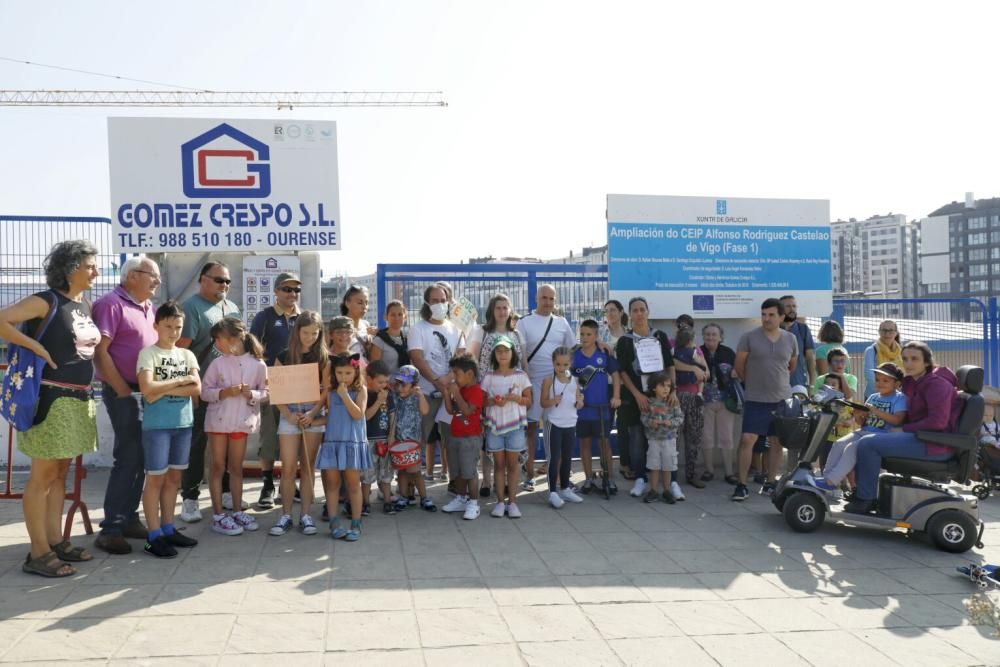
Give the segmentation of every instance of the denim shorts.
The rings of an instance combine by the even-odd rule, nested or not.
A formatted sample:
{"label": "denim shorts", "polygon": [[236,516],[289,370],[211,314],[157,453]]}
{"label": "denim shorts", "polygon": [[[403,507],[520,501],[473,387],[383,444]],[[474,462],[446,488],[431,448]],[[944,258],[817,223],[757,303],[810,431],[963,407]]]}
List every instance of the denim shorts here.
{"label": "denim shorts", "polygon": [[491,453],[504,451],[519,452],[526,450],[526,436],[524,428],[517,428],[515,430],[501,434],[487,433],[486,438],[486,451]]}
{"label": "denim shorts", "polygon": [[162,475],[169,469],[183,470],[188,468],[192,437],[192,427],[185,428],[144,430],[142,434],[142,442],[146,474],[155,475]]}
{"label": "denim shorts", "polygon": [[[279,420],[277,428],[277,435],[298,435],[302,432],[297,424],[287,421],[283,416],[279,416]],[[293,414],[303,414],[313,408],[315,404],[290,404],[286,406]],[[325,433],[325,423],[311,426],[304,431],[314,433]],[[318,415],[316,419],[321,419]]]}

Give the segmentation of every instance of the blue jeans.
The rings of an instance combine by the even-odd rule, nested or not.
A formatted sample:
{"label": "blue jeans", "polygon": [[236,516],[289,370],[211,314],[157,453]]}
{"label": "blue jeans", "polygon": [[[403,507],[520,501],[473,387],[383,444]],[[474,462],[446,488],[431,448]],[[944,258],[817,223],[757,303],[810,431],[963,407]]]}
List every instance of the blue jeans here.
{"label": "blue jeans", "polygon": [[141,423],[138,402],[131,394],[118,398],[109,384],[103,384],[103,401],[106,407],[114,434],[113,465],[109,477],[103,505],[105,518],[101,523],[101,533],[105,535],[121,535],[124,528],[128,525],[139,522],[138,508],[141,501],[144,479],[144,466]]}
{"label": "blue jeans", "polygon": [[952,458],[953,454],[928,455],[926,444],[918,440],[914,433],[902,432],[890,432],[863,438],[857,444],[857,461],[855,469],[857,488],[857,499],[869,501],[877,499],[878,482],[882,458],[901,458],[931,461],[943,461]]}
{"label": "blue jeans", "polygon": [[628,447],[631,470],[637,479],[642,479],[648,482],[648,477],[646,463],[646,454],[648,445],[644,427],[640,424],[633,424],[628,426]]}

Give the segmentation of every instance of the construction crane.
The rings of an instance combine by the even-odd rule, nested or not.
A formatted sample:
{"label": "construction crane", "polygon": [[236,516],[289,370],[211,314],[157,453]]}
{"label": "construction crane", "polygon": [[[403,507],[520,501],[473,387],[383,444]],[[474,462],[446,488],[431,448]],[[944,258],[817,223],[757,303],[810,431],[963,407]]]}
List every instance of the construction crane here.
{"label": "construction crane", "polygon": [[180,90],[0,90],[0,106],[18,107],[267,107],[290,109],[297,107],[446,107],[442,92],[412,91],[397,92],[379,91],[345,92],[330,91],[214,91]]}

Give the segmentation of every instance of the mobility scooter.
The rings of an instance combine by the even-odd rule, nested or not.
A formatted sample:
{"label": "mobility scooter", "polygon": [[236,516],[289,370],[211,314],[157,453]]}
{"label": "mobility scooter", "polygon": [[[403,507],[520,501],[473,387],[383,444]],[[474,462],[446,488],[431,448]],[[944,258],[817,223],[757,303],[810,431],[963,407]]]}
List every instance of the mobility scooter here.
{"label": "mobility scooter", "polygon": [[777,483],[772,501],[792,529],[798,532],[814,532],[826,520],[852,525],[927,533],[937,548],[954,553],[964,552],[975,546],[981,549],[984,526],[979,517],[978,500],[974,495],[963,495],[948,487],[950,483],[967,484],[976,464],[979,435],[984,412],[984,400],[981,394],[984,377],[983,369],[975,366],[962,366],[957,373],[962,410],[955,433],[917,432],[917,439],[948,445],[956,449],[956,455],[947,461],[929,461],[899,458],[885,458],[882,463],[884,471],[879,478],[877,508],[872,514],[848,513],[836,494],[816,487],[813,482],[813,465],[836,422],[842,406],[864,409],[863,405],[844,400],[842,393],[825,386],[811,398],[798,393],[792,400],[812,408],[799,417],[778,417],[777,428],[779,439],[791,455],[799,454],[797,467],[783,476]]}

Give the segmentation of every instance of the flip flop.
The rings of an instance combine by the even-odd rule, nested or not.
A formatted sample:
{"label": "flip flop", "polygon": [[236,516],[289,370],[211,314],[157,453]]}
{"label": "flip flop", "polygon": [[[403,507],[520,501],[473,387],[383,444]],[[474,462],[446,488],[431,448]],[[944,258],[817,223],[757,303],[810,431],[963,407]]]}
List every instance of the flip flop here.
{"label": "flip flop", "polygon": [[74,546],[68,540],[54,545],[50,545],[54,553],[58,556],[60,560],[67,562],[84,562],[92,560],[93,556],[84,547]]}
{"label": "flip flop", "polygon": [[[50,551],[37,558],[33,559],[29,553],[22,565],[22,569],[25,573],[34,574],[48,578],[61,578],[75,575],[78,572],[73,567],[61,561],[54,551]],[[68,572],[62,571],[68,567]]]}

